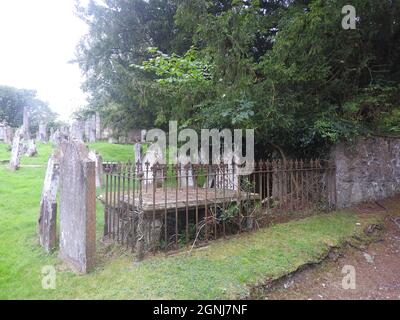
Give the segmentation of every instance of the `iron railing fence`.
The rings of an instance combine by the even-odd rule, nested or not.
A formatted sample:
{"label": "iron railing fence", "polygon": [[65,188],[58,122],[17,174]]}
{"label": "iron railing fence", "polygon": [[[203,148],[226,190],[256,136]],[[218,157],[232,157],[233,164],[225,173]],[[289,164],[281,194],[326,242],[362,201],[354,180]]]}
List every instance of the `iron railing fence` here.
{"label": "iron railing fence", "polygon": [[271,213],[281,213],[293,211],[316,210],[333,210],[336,205],[336,194],[335,167],[329,162],[318,160],[305,161],[301,160],[288,161],[261,161],[256,163],[252,174],[237,176],[238,169],[235,164],[225,165],[154,165],[135,163],[104,163],[105,185],[104,192],[101,197],[105,207],[105,216],[104,233],[105,238],[119,243],[136,252],[138,256],[143,256],[147,251],[174,250],[186,246],[199,245],[218,238],[256,229],[265,225]]}

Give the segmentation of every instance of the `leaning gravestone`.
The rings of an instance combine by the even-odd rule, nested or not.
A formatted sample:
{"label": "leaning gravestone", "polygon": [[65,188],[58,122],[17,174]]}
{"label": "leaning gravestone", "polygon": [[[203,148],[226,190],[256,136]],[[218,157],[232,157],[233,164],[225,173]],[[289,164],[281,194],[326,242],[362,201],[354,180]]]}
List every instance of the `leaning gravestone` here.
{"label": "leaning gravestone", "polygon": [[90,160],[88,156],[89,153],[84,144],[76,141],[71,141],[67,142],[63,142],[61,146],[63,152],[60,169],[60,257],[75,270],[81,273],[87,273],[94,265],[96,248],[95,244],[96,238],[96,194],[95,177],[96,173],[95,162]]}
{"label": "leaning gravestone", "polygon": [[23,136],[23,129],[18,129],[15,134],[12,145],[11,157],[10,164],[10,169],[14,171],[19,169],[20,163],[20,158],[22,154],[21,150],[23,146],[22,142]]}
{"label": "leaning gravestone", "polygon": [[57,206],[57,194],[59,185],[60,169],[59,165],[60,161],[60,156],[58,153],[52,155],[49,159],[41,197],[40,210],[40,214],[38,222],[38,230],[40,243],[47,253],[56,248],[56,228]]}

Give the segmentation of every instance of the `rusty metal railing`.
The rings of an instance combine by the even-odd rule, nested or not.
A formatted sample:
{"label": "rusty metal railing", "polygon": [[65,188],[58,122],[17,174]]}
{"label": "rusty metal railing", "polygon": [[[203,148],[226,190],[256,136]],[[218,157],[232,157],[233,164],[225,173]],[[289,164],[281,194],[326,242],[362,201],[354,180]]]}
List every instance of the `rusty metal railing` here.
{"label": "rusty metal railing", "polygon": [[105,208],[104,235],[105,239],[117,242],[141,256],[149,252],[176,250],[185,247],[202,245],[219,238],[257,229],[264,226],[268,221],[268,217],[272,214],[310,210],[332,210],[336,207],[335,167],[328,162],[317,160],[306,161],[300,160],[284,161],[261,161],[255,164],[253,173],[243,176],[236,175],[238,171],[235,164],[205,165],[155,165],[135,163],[104,163],[105,185],[104,192],[101,198]]}

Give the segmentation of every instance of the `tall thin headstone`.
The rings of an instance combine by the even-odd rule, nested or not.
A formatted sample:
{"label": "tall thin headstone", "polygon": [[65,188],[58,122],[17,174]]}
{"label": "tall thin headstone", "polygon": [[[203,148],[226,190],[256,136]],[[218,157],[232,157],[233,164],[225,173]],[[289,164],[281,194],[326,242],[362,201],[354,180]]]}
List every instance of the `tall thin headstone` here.
{"label": "tall thin headstone", "polygon": [[59,145],[60,145],[63,140],[62,137],[62,135],[59,129],[55,130],[51,136],[51,140],[54,144]]}
{"label": "tall thin headstone", "polygon": [[161,165],[165,163],[165,158],[162,151],[157,147],[159,146],[155,145],[150,146],[146,153],[141,161],[144,173],[145,173],[144,177],[144,185],[148,191],[149,186],[153,186],[153,181],[157,185],[161,183],[163,178],[161,170],[154,171],[155,164],[159,164]]}
{"label": "tall thin headstone", "polygon": [[93,115],[85,121],[85,136],[86,142],[95,142],[96,140],[96,115]]}
{"label": "tall thin headstone", "polygon": [[75,139],[82,142],[84,141],[84,136],[85,126],[84,122],[80,121],[74,121],[71,126],[71,138]]}
{"label": "tall thin headstone", "polygon": [[97,141],[101,140],[102,136],[101,129],[101,120],[100,115],[97,111],[95,115],[96,127],[96,139]]}
{"label": "tall thin headstone", "polygon": [[97,153],[94,151],[90,151],[89,154],[89,159],[95,162],[96,170],[96,188],[101,188],[103,185],[103,161],[101,155]]}
{"label": "tall thin headstone", "polygon": [[24,108],[23,117],[23,138],[26,140],[30,140],[30,125],[29,112],[27,107]]}
{"label": "tall thin headstone", "polygon": [[47,134],[47,127],[46,123],[42,122],[39,125],[38,135],[37,136],[37,140],[44,143],[47,143],[48,139]]}
{"label": "tall thin headstone", "polygon": [[141,163],[142,161],[142,145],[140,143],[136,143],[134,146],[134,150],[135,160],[136,163],[139,162]]}
{"label": "tall thin headstone", "polygon": [[5,133],[5,128],[6,128],[5,124],[1,123],[0,124],[0,141],[4,141]]}
{"label": "tall thin headstone", "polygon": [[95,162],[89,159],[88,154],[88,150],[84,144],[76,141],[62,142],[62,157],[60,171],[60,257],[75,270],[81,273],[86,273],[94,266],[95,262],[96,244],[96,186],[95,179],[96,173]]}
{"label": "tall thin headstone", "polygon": [[86,120],[84,124],[84,132],[85,142],[89,142],[90,129],[90,125],[89,120]]}
{"label": "tall thin headstone", "polygon": [[3,138],[4,143],[11,145],[12,144],[13,134],[13,130],[10,126],[6,126],[5,128],[4,139]]}
{"label": "tall thin headstone", "polygon": [[141,142],[143,143],[147,142],[146,141],[147,130],[141,130]]}
{"label": "tall thin headstone", "polygon": [[57,194],[59,185],[60,171],[60,161],[58,153],[51,156],[48,161],[46,174],[42,191],[40,206],[40,213],[38,221],[38,226],[39,240],[41,245],[45,250],[46,252],[50,252],[56,248],[56,239],[57,241],[56,232],[57,206]]}
{"label": "tall thin headstone", "polygon": [[96,115],[92,115],[90,123],[91,123],[90,127],[89,142],[96,142]]}
{"label": "tall thin headstone", "polygon": [[178,157],[178,162],[180,165],[179,180],[179,184],[181,188],[188,187],[194,187],[194,186],[193,165],[190,163],[186,163],[185,159],[182,157]]}
{"label": "tall thin headstone", "polygon": [[14,171],[19,169],[20,163],[20,158],[22,154],[22,147],[23,133],[23,129],[18,129],[15,134],[12,144],[11,158],[10,161],[10,169]]}

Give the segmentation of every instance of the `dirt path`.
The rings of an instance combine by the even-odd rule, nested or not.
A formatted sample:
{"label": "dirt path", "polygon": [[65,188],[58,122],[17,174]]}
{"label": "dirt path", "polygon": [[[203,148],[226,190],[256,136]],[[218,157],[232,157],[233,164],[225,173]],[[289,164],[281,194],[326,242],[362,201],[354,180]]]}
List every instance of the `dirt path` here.
{"label": "dirt path", "polygon": [[[400,299],[400,196],[377,204],[364,205],[355,209],[361,214],[378,213],[384,215],[384,230],[381,241],[371,244],[365,248],[357,249],[348,249],[338,257],[330,259],[318,266],[301,271],[275,284],[263,297],[267,299],[292,299],[313,300],[360,299],[364,300],[375,299]],[[344,289],[342,285],[343,278],[347,275],[341,272],[345,266],[353,266],[355,270],[355,281],[356,289]]]}

